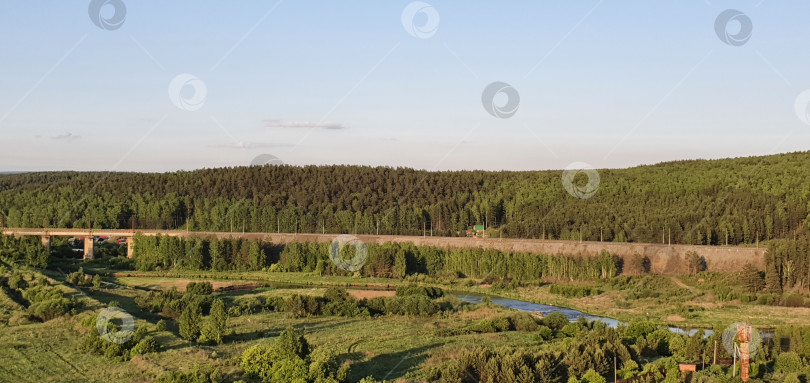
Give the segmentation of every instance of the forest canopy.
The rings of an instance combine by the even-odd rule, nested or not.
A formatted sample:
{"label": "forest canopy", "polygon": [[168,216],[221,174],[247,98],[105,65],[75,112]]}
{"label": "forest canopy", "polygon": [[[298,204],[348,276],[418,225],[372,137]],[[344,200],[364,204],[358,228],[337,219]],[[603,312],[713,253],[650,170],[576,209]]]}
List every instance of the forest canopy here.
{"label": "forest canopy", "polygon": [[796,229],[809,222],[810,151],[767,156],[714,160],[677,161],[625,169],[599,169],[600,183],[595,196],[583,200],[567,193],[561,182],[562,171],[451,171],[435,172],[402,168],[353,166],[256,166],[161,173],[81,172],[45,172],[0,175],[0,210],[5,227],[70,227],[166,229],[188,229],[198,231],[309,232],[421,235],[430,229],[433,235],[460,236],[473,224],[499,230],[502,237],[651,242],[661,241],[665,234],[674,243],[703,244],[742,244],[778,238],[791,238]]}

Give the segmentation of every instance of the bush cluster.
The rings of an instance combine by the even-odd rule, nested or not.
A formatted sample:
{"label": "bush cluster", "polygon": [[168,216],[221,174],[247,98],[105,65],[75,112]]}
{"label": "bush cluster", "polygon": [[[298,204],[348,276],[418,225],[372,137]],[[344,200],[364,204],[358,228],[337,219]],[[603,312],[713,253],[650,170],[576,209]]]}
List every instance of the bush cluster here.
{"label": "bush cluster", "polygon": [[24,315],[27,319],[37,319],[41,321],[46,321],[69,314],[74,315],[84,306],[84,302],[75,298],[67,298],[61,289],[51,285],[47,278],[40,274],[30,274],[16,270],[7,277],[0,277],[0,287],[7,296],[18,305],[26,309]]}
{"label": "bush cluster", "polygon": [[404,296],[419,295],[424,296],[431,299],[439,298],[444,296],[444,292],[441,288],[433,287],[426,287],[412,284],[408,285],[398,286],[396,289],[396,296]]}
{"label": "bush cluster", "polygon": [[240,367],[248,375],[259,379],[264,382],[335,383],[344,382],[349,370],[349,364],[339,365],[337,358],[337,354],[332,350],[321,347],[312,347],[306,339],[301,331],[288,326],[273,343],[262,343],[251,347],[244,351],[241,357]]}
{"label": "bush cluster", "polygon": [[185,293],[181,293],[174,287],[168,290],[154,291],[150,291],[144,295],[140,295],[134,299],[137,305],[142,309],[155,313],[159,312],[166,316],[177,319],[188,305],[195,302],[204,313],[208,312],[213,301],[212,293],[213,289],[210,282],[188,282]]}
{"label": "bush cluster", "polygon": [[[80,351],[101,355],[113,360],[122,361],[131,359],[131,357],[160,350],[160,346],[156,340],[149,334],[146,326],[136,326],[129,339],[125,342],[120,344],[106,340],[100,335],[96,326],[97,315],[93,315],[82,321],[82,326],[90,329],[79,346]],[[121,330],[120,324],[111,321],[107,323],[107,329],[108,333],[113,333]]]}
{"label": "bush cluster", "polygon": [[[531,332],[540,330],[542,321],[537,319],[528,313],[522,312],[509,313],[511,314],[493,316],[495,317],[482,319],[470,325],[462,327],[436,330],[437,336],[450,336],[477,333],[490,333],[512,331],[518,331]],[[549,327],[541,326],[547,329]]]}
{"label": "bush cluster", "polygon": [[561,295],[565,297],[572,298],[578,298],[590,296],[598,295],[602,293],[602,291],[595,287],[590,286],[574,285],[570,285],[552,284],[550,288],[550,293]]}

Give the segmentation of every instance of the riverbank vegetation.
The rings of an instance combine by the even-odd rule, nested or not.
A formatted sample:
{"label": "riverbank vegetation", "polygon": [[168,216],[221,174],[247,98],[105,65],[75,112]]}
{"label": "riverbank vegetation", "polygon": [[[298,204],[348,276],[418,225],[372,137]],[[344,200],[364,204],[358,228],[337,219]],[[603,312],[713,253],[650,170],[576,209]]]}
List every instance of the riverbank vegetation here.
{"label": "riverbank vegetation", "polygon": [[[731,381],[732,368],[724,361],[730,358],[719,339],[728,323],[715,323],[710,334],[701,330],[688,335],[670,331],[657,320],[638,317],[613,329],[602,322],[572,321],[558,313],[540,317],[500,307],[485,299],[482,304],[466,304],[439,287],[401,282],[387,296],[356,298],[357,292],[334,286],[290,289],[256,286],[248,290],[215,288],[216,283],[200,280],[184,282],[182,289],[143,289],[140,280],[174,280],[160,275],[124,278],[105,275],[103,285],[69,284],[67,275],[51,280],[34,270],[7,270],[2,278],[4,286],[21,286],[16,274],[28,283],[58,288],[68,295],[84,294],[84,303],[73,312],[43,321],[6,326],[0,339],[0,356],[12,362],[0,370],[0,379],[12,379],[17,375],[51,373],[62,378],[128,381],[144,377],[164,382],[200,381],[215,382],[234,381],[371,382],[392,381],[485,382],[576,382],[611,381],[614,373],[620,378],[643,377],[649,381],[680,381],[679,363],[696,363],[698,371],[690,374],[693,382]],[[810,357],[810,327],[806,325],[778,325],[764,342],[751,363],[753,381],[772,382],[810,377],[805,363]],[[102,340],[94,330],[100,308],[118,306],[136,319],[132,338],[120,345]],[[654,275],[613,281],[623,289],[636,282],[664,288],[665,284]],[[407,312],[407,297],[434,304],[439,310],[426,313]],[[42,373],[34,371],[40,360],[53,364]],[[34,356],[46,342],[49,357]],[[713,365],[715,340],[720,342],[717,365]],[[694,280],[710,278],[713,284],[722,283],[707,274],[697,274]],[[605,293],[572,299],[586,300],[611,292],[605,283]],[[207,335],[205,328],[214,328],[218,335]],[[188,327],[200,329],[188,336]],[[690,288],[693,280],[681,277]],[[109,331],[121,330],[116,323]],[[217,330],[216,323],[227,323]]]}

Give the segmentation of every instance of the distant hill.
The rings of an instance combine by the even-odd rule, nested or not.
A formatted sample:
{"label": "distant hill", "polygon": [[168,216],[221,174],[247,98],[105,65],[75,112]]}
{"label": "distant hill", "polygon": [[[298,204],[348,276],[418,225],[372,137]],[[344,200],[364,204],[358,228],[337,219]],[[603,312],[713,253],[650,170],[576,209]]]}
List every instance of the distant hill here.
{"label": "distant hill", "polygon": [[[47,221],[50,225],[86,227],[90,218],[94,226],[108,228],[135,226],[149,228],[183,228],[188,217],[192,230],[312,232],[401,234],[420,234],[433,228],[433,235],[462,235],[473,224],[484,224],[505,237],[650,242],[671,238],[673,243],[708,244],[741,244],[789,236],[808,219],[810,188],[810,151],[766,156],[713,160],[686,160],[622,169],[599,169],[600,187],[590,199],[575,198],[563,188],[562,171],[453,171],[433,172],[403,168],[350,166],[277,166],[222,168],[165,173],[46,172],[0,175],[0,207],[8,226],[41,226]],[[581,173],[574,181],[581,186],[588,180]]]}

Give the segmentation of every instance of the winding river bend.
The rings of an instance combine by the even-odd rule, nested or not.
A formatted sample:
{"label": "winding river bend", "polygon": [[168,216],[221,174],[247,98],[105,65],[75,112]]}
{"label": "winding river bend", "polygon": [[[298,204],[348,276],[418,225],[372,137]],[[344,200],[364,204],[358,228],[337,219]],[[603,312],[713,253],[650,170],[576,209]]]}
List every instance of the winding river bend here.
{"label": "winding river bend", "polygon": [[[519,300],[490,296],[491,301],[495,304],[505,307],[521,311],[533,313],[538,313],[544,316],[554,312],[559,312],[565,315],[571,321],[575,321],[580,318],[584,318],[590,321],[600,321],[606,323],[609,327],[616,328],[621,322],[612,318],[591,315],[574,309],[550,305],[533,303]],[[481,303],[483,299],[484,295],[465,293],[454,293],[453,295],[465,302],[473,304]],[[668,330],[674,332],[691,336],[696,333],[699,329],[689,329],[674,327],[668,327]],[[705,329],[705,336],[709,336],[713,334],[713,330]]]}
{"label": "winding river bend", "polygon": [[[590,321],[601,321],[613,328],[617,328],[621,322],[613,318],[598,316],[585,313],[574,309],[552,305],[534,303],[520,300],[499,297],[495,296],[487,295],[493,303],[501,306],[521,311],[533,313],[538,313],[544,316],[554,312],[558,312],[562,313],[571,321],[575,321],[582,317]],[[483,301],[484,295],[472,293],[447,291],[447,295],[452,295],[465,302],[473,304],[477,304]],[[317,287],[323,287],[304,284],[281,282],[264,283],[265,286],[281,289],[288,288]],[[690,336],[696,333],[699,329],[691,328],[668,327],[669,331]],[[357,286],[351,286],[347,289],[370,290],[385,290],[390,291],[395,289],[390,287],[376,288]],[[705,336],[709,336],[713,334],[713,330],[704,328]]]}

